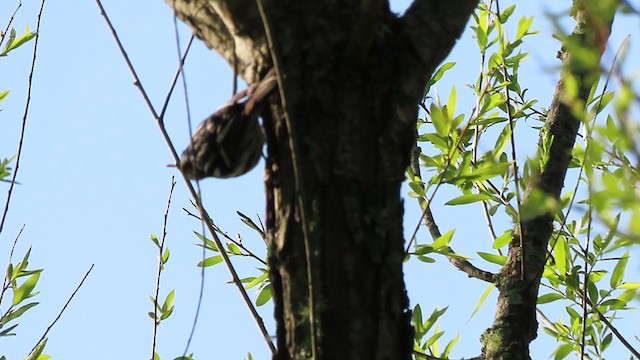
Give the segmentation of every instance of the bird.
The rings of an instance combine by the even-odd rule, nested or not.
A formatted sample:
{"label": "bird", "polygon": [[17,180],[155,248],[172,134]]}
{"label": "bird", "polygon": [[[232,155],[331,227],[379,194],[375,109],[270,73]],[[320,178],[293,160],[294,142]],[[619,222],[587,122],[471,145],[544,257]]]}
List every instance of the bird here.
{"label": "bird", "polygon": [[[220,178],[231,178],[240,176],[248,172],[256,166],[262,154],[262,149],[265,142],[265,136],[258,120],[260,110],[263,102],[276,86],[276,80],[275,73],[272,68],[262,80],[240,93],[235,95],[232,99],[203,121],[194,132],[189,145],[183,152],[177,166],[187,178],[197,180],[209,177]],[[244,97],[248,99],[242,102],[238,101]]]}

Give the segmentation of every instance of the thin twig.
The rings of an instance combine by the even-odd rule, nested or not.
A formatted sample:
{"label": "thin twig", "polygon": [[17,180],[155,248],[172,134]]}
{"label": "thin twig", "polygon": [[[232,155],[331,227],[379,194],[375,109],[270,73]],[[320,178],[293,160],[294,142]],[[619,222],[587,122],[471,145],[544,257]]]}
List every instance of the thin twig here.
{"label": "thin twig", "polygon": [[[462,150],[461,143],[465,133],[467,132],[471,124],[475,121],[475,117],[478,115],[476,106],[469,118],[469,120],[464,127],[461,132],[456,143],[452,149],[450,154],[447,154],[447,160],[444,168],[440,173],[439,177],[433,192],[427,200],[427,204],[431,204],[436,194],[443,182],[456,151]],[[415,239],[423,218],[427,215],[427,208],[425,207],[415,228],[405,249],[405,254],[408,254],[409,250]],[[488,185],[493,188],[503,201],[506,206],[510,206],[508,202],[502,196],[496,186],[489,181],[486,181]],[[487,91],[485,87],[480,95],[481,97],[485,95]],[[475,167],[475,163],[472,160],[471,165]]]}
{"label": "thin twig", "polygon": [[44,6],[46,0],[42,0],[37,19],[36,33],[31,66],[28,78],[27,95],[23,117],[16,161],[15,168],[12,175],[12,179],[10,184],[4,209],[2,219],[0,222],[0,234],[1,234],[7,217],[14,186],[15,186],[21,158],[27,120],[31,98],[31,94],[37,54],[38,45],[39,41],[41,20]]}
{"label": "thin twig", "polygon": [[157,245],[159,253],[158,262],[158,266],[156,278],[156,283],[154,299],[154,321],[151,359],[155,359],[155,354],[157,335],[157,331],[160,323],[157,312],[159,307],[158,302],[162,272],[164,268],[164,262],[163,258],[164,250],[164,246],[167,234],[168,217],[173,193],[176,184],[175,177],[172,175],[170,190],[165,213],[163,219],[163,229],[162,236]]}
{"label": "thin twig", "polygon": [[8,33],[15,16],[22,5],[21,0],[11,16],[5,28],[4,33],[3,31],[1,35],[0,33],[0,45],[2,45],[6,36],[7,32]]}
{"label": "thin twig", "polygon": [[[515,192],[518,218],[516,224],[518,232],[520,251],[520,278],[525,279],[525,258],[526,256],[523,242],[524,235],[522,231],[522,222],[520,218],[521,214],[522,198],[520,190],[520,181],[517,157],[517,150],[515,140],[515,121],[512,112],[510,91],[508,86],[505,86],[505,103],[510,133],[511,156],[513,164],[514,192]],[[508,71],[505,59],[503,57],[502,62],[502,69],[504,81],[508,81],[509,77]],[[499,18],[501,15],[499,3],[500,2],[496,1],[496,14]]]}
{"label": "thin twig", "polygon": [[[234,255],[250,257],[256,260],[265,266],[269,266],[268,265],[265,260],[256,255],[250,250],[246,247],[240,242],[234,239],[220,229],[218,226],[214,225],[215,230],[224,238],[235,245],[242,250],[243,250],[247,253],[236,254],[232,254]],[[187,209],[183,207],[183,211],[189,216],[193,217],[199,221],[203,221],[198,215],[191,212]]]}
{"label": "thin twig", "polygon": [[[591,272],[594,268],[589,268],[589,251],[591,239],[593,212],[593,205],[591,201],[591,196],[589,196],[588,205],[589,206],[588,213],[588,219],[586,244],[584,248],[584,269],[583,292],[584,294],[588,294],[589,278]],[[582,331],[580,345],[580,350],[581,360],[586,355],[586,343],[587,321],[588,309],[585,295],[582,300]]]}
{"label": "thin twig", "polygon": [[[190,49],[194,39],[195,39],[195,35],[192,35],[185,49],[184,53],[181,58],[178,69],[175,74],[168,91],[159,116],[160,119],[164,119],[164,116],[175,87],[180,76],[183,71],[183,65],[185,61]],[[188,128],[191,129],[191,127]]]}
{"label": "thin twig", "polygon": [[[488,272],[476,267],[467,260],[458,256],[445,254],[445,255],[451,264],[471,277],[486,281],[487,282],[494,283],[496,278],[495,274]],[[424,197],[419,197],[418,200],[419,206],[424,209],[422,215],[426,226],[430,233],[432,238],[434,241],[442,235],[438,227],[428,202]],[[418,157],[420,152],[419,147],[415,146],[410,165],[415,176],[422,182],[422,179],[418,162]],[[445,246],[443,250],[450,254],[455,254],[455,251],[449,246]],[[423,220],[421,219],[419,223]]]}
{"label": "thin twig", "polygon": [[[160,119],[140,81],[140,80],[117,34],[102,5],[100,0],[95,0],[109,28],[128,67],[134,78],[134,83],[141,93],[159,128],[171,152],[176,164],[178,164],[180,159],[170,138],[167,132],[162,119]],[[257,312],[244,288],[240,279],[227,254],[223,251],[221,254],[223,260],[230,274],[244,301],[251,313],[262,334],[265,341],[271,350],[272,354],[276,354],[276,349],[266,328],[262,319]],[[200,197],[184,172],[178,168],[189,191],[196,203],[196,207],[200,213],[202,218],[211,218],[202,204]],[[205,222],[209,231],[212,235],[213,240],[219,248],[223,248],[223,245],[212,226],[209,222]]]}
{"label": "thin twig", "polygon": [[[8,264],[11,264],[12,259],[15,248],[16,245],[25,227],[24,223],[23,225],[13,242],[10,252],[8,262]],[[10,286],[9,278],[6,275],[3,284],[2,289],[0,292],[0,305],[2,302],[2,300],[6,291],[7,291]]]}
{"label": "thin twig", "polygon": [[59,320],[71,301],[82,286],[84,282],[94,267],[93,263],[73,292],[54,320],[47,328],[43,334],[40,339],[33,348],[31,351],[32,353],[36,348],[46,337],[49,332],[56,323]]}
{"label": "thin twig", "polygon": [[592,308],[597,312],[601,321],[605,323],[605,324],[612,332],[621,343],[634,355],[636,359],[640,359],[640,352],[631,345],[624,337],[600,311],[597,307]]}
{"label": "thin twig", "polygon": [[[186,75],[184,68],[184,62],[185,58],[181,58],[181,48],[177,16],[175,9],[175,0],[172,7],[174,10],[173,18],[174,32],[174,36],[176,43],[177,54],[179,61],[179,66],[176,73],[176,77],[180,76],[182,80],[182,85],[184,97],[185,110],[187,122],[187,128],[189,132],[189,137],[193,147],[192,119],[191,115],[187,84]],[[203,266],[200,270],[200,282],[198,300],[194,317],[188,338],[183,352],[183,356],[185,358],[194,335],[198,320],[204,295],[205,275],[205,267]],[[201,198],[202,194],[198,178],[196,184],[197,193]],[[204,263],[206,256],[206,252],[203,246],[201,259]],[[203,222],[201,232],[204,233],[205,226]],[[192,33],[191,39],[193,40],[194,36]],[[168,93],[167,98],[171,95]]]}

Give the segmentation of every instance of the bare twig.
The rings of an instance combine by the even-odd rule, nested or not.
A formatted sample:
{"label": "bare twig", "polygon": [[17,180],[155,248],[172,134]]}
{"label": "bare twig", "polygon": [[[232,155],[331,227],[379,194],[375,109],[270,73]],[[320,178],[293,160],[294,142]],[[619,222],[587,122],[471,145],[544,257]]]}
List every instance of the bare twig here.
{"label": "bare twig", "polygon": [[88,276],[94,267],[93,263],[73,292],[54,320],[47,328],[43,334],[40,339],[33,348],[31,351],[32,353],[36,348],[46,337],[49,332],[58,320],[59,320],[71,301],[79,290]]}
{"label": "bare twig", "polygon": [[23,117],[16,161],[11,181],[7,195],[5,206],[0,224],[0,234],[1,234],[7,217],[14,186],[15,186],[21,158],[27,120],[31,98],[31,93],[35,68],[40,32],[41,21],[45,0],[42,0],[37,19],[36,33],[32,58],[31,66],[28,78],[27,95]]}
{"label": "bare twig", "polygon": [[631,345],[617,329],[600,311],[596,306],[594,309],[598,314],[601,321],[605,323],[605,324],[612,332],[621,343],[634,355],[636,359],[640,359],[640,352]]}
{"label": "bare twig", "polygon": [[[176,164],[179,164],[179,157],[171,140],[165,128],[163,120],[158,115],[141,83],[139,78],[104,8],[99,0],[95,0],[107,24],[128,67],[134,78],[134,85],[139,89],[161,132],[165,141],[169,148]],[[242,284],[240,279],[227,254],[223,251],[221,255],[235,285],[238,289],[244,301],[251,313],[262,334],[265,341],[274,355],[276,350],[266,328],[262,319],[257,312]],[[191,183],[184,173],[179,169],[186,185],[192,197],[195,201],[196,207],[200,213],[202,218],[210,218],[207,211],[202,204],[200,197]],[[212,226],[209,222],[205,222],[209,231],[212,235],[213,240],[219,248],[223,248],[223,245]]]}
{"label": "bare twig", "polygon": [[[175,80],[179,76],[182,80],[182,85],[184,97],[185,110],[187,121],[187,128],[189,132],[190,141],[193,143],[192,122],[186,76],[184,68],[184,62],[186,59],[186,51],[184,58],[181,58],[181,48],[177,16],[174,9],[173,19],[174,31],[174,36],[176,43],[176,47],[179,64]],[[206,272],[204,266],[200,270],[200,280],[198,300],[189,336],[183,352],[183,357],[186,357],[189,348],[195,332],[204,294],[205,276]],[[196,188],[198,196],[202,196],[200,185],[198,180],[196,180]],[[202,253],[202,261],[204,261],[206,257],[206,252],[203,246]],[[173,85],[167,95],[167,99],[170,97],[173,91]],[[203,222],[201,232],[204,233],[205,226]],[[194,39],[194,35],[192,34],[190,43]],[[161,113],[161,119],[163,119],[163,113]]]}
{"label": "bare twig", "polygon": [[1,35],[0,33],[0,45],[2,45],[6,36],[7,32],[8,33],[15,16],[22,5],[21,0],[11,16],[5,28],[4,33],[3,31]]}
{"label": "bare twig", "polygon": [[173,92],[181,73],[184,71],[182,65],[185,61],[190,49],[194,39],[195,39],[195,35],[192,35],[190,39],[180,60],[180,64],[181,64],[175,74],[166,96],[164,103],[159,116],[160,119],[163,119]]}

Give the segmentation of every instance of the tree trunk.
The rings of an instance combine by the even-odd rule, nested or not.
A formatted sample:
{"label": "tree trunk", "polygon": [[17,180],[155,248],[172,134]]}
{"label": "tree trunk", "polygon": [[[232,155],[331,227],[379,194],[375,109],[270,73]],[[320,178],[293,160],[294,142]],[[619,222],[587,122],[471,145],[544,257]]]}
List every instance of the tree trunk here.
{"label": "tree trunk", "polygon": [[264,11],[260,12],[254,0],[216,1],[169,1],[179,17],[191,26],[200,38],[238,68],[240,74],[252,83],[274,65],[279,81],[279,93],[271,98],[271,108],[263,115],[268,147],[266,181],[269,260],[277,326],[277,359],[411,359],[413,337],[408,300],[403,280],[403,209],[400,188],[415,140],[417,109],[426,82],[460,35],[477,1],[459,1],[453,7],[438,1],[416,0],[403,16],[399,17],[389,11],[387,1],[264,1]]}

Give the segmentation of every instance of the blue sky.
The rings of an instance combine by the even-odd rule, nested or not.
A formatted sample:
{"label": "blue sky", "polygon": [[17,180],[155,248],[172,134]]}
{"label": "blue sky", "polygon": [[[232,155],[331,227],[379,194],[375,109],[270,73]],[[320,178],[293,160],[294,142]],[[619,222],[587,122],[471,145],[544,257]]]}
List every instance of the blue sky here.
{"label": "blue sky", "polygon": [[[148,296],[154,292],[157,254],[149,234],[160,234],[171,178],[177,171],[165,166],[173,161],[93,0],[73,2],[49,1],[45,7],[22,163],[7,225],[0,237],[0,262],[3,268],[11,243],[24,223],[25,229],[16,248],[17,259],[32,245],[31,267],[45,268],[38,287],[40,304],[21,319],[17,337],[0,339],[0,353],[17,360],[25,356],[58,312],[92,263],[94,270],[50,335],[46,352],[56,359],[142,359],[150,357],[152,322],[146,314],[153,309]],[[444,342],[461,332],[454,356],[475,356],[479,351],[479,335],[489,326],[494,313],[495,291],[478,315],[467,321],[485,286],[453,269],[444,258],[436,264],[428,265],[413,260],[406,265],[407,282],[412,306],[419,302],[426,314],[434,308],[450,305],[441,327],[447,331]],[[155,106],[161,105],[177,65],[172,13],[162,0],[145,0],[130,2],[104,0],[104,4]],[[161,294],[176,290],[176,311],[160,328],[157,351],[166,360],[182,354],[194,317],[200,282],[200,270],[195,265],[202,257],[192,230],[200,231],[200,224],[181,209],[191,207],[185,185],[178,179],[170,212],[167,243],[172,255],[162,279]],[[191,350],[200,359],[243,359],[249,351],[258,359],[268,359],[268,351],[256,327],[222,265],[207,269],[204,301]],[[262,241],[239,221],[236,210],[254,217],[264,213],[261,165],[247,175],[233,180],[208,180],[201,182],[205,204],[218,225],[232,236],[242,233],[246,246],[264,255]],[[196,124],[224,103],[231,94],[232,74],[227,64],[198,41],[185,65],[192,116]],[[0,105],[0,157],[11,157],[16,151],[31,53],[27,46],[0,60],[1,89],[10,88],[13,94]],[[535,16],[534,27],[544,33],[530,41],[526,49],[533,52],[522,71],[523,82],[531,86],[530,96],[548,105],[557,76],[548,69],[558,64],[554,57],[560,44],[550,38],[550,27],[542,12],[548,1],[529,7],[523,4],[515,16]],[[463,210],[441,206],[448,195],[440,193],[434,205],[434,213],[443,232],[457,227],[455,249],[467,255],[488,247],[490,241],[478,209]],[[449,58],[459,63],[436,89],[444,98],[449,92],[451,84],[456,84],[460,100],[458,111],[468,111],[473,105],[463,84],[474,81],[478,66],[476,47],[468,31]],[[164,119],[179,151],[189,142],[183,103],[176,95]],[[35,29],[38,1],[25,1],[12,25],[21,31],[28,22]],[[542,335],[533,344],[534,358],[547,358],[556,343]],[[406,228],[412,230],[419,216],[416,202],[406,199]],[[257,275],[254,261],[235,261],[242,276]],[[18,3],[13,0],[0,3],[0,23],[5,21]],[[268,327],[273,330],[271,305],[258,308]],[[620,25],[611,40],[616,47],[630,30]],[[187,41],[191,31],[181,26],[182,43]],[[409,1],[396,1],[393,5],[400,11]],[[631,324],[638,325],[638,313],[631,315]],[[0,182],[0,193],[4,194],[8,186]],[[421,242],[430,242],[423,231]],[[637,31],[638,21],[629,23]],[[506,222],[501,230],[511,227]]]}

